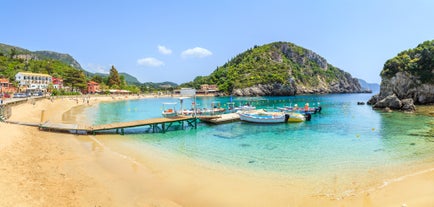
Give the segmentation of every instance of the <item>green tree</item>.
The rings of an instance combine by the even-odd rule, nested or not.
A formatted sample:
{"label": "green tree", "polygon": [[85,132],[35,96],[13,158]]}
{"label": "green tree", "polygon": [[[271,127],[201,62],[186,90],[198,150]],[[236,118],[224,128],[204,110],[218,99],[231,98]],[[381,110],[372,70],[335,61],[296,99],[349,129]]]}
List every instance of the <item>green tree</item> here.
{"label": "green tree", "polygon": [[50,83],[47,88],[47,91],[50,92],[51,92],[55,89],[52,83]]}
{"label": "green tree", "polygon": [[87,86],[87,82],[86,77],[83,71],[79,70],[71,70],[69,71],[68,71],[64,80],[64,83],[69,86],[74,90],[75,89],[77,89],[81,91],[85,90]]}
{"label": "green tree", "polygon": [[134,85],[128,85],[123,89],[130,91],[131,93],[138,94],[140,92],[140,88]]}
{"label": "green tree", "polygon": [[100,84],[103,83],[103,77],[99,76],[100,75],[96,75],[92,77],[91,80],[95,82],[100,83]]}
{"label": "green tree", "polygon": [[385,77],[392,78],[397,72],[405,72],[413,75],[419,77],[422,83],[434,83],[434,74],[432,70],[434,66],[434,40],[426,41],[419,45],[415,48],[406,50],[400,53],[396,56],[386,61],[380,76]]}
{"label": "green tree", "polygon": [[10,59],[13,59],[14,57],[17,53],[16,49],[14,48],[12,48],[11,51],[10,55]]}
{"label": "green tree", "polygon": [[118,72],[114,66],[112,65],[108,79],[108,86],[112,88],[119,88],[121,85],[121,80]]}
{"label": "green tree", "polygon": [[125,78],[122,74],[120,77],[120,84],[119,85],[121,89],[124,89],[127,85],[125,79]]}

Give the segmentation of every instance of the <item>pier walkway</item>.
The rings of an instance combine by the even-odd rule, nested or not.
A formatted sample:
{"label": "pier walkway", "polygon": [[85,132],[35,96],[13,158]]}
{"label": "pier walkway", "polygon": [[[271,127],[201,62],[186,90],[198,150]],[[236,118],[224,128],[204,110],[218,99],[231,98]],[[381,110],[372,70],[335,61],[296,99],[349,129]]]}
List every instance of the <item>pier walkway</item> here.
{"label": "pier walkway", "polygon": [[34,123],[30,123],[9,121],[5,121],[6,123],[10,123],[31,126],[39,127],[40,130],[48,131],[52,131],[65,132],[76,134],[86,134],[109,133],[108,130],[116,130],[116,133],[122,135],[125,133],[124,129],[129,128],[145,126],[149,126],[151,131],[155,133],[159,132],[164,133],[172,129],[184,129],[187,127],[193,127],[195,130],[197,127],[197,118],[193,117],[179,116],[178,117],[166,118],[154,118],[150,119],[116,123],[97,125],[88,126],[80,124],[73,124],[57,123],[45,122],[40,124]]}
{"label": "pier walkway", "polygon": [[195,117],[177,116],[179,117],[163,118],[156,118],[126,122],[113,123],[109,124],[99,125],[92,126],[87,128],[87,132],[95,134],[97,132],[105,130],[111,130],[115,129],[117,133],[121,130],[120,134],[124,134],[124,129],[127,128],[143,126],[149,126],[152,128],[152,132],[160,132],[164,133],[170,129],[174,123],[176,123],[181,126],[183,130],[185,126],[185,121],[187,124],[187,126],[190,126],[196,129],[197,127],[197,120]]}
{"label": "pier walkway", "polygon": [[228,114],[223,114],[216,116],[209,116],[197,117],[202,121],[207,123],[216,124],[221,124],[233,122],[241,120],[240,119],[239,115],[236,113],[230,113]]}

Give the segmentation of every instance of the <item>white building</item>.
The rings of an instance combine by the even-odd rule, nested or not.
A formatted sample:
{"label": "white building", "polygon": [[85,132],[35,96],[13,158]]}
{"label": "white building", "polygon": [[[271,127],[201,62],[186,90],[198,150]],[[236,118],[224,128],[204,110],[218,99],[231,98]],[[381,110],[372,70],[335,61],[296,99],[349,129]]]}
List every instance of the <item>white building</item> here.
{"label": "white building", "polygon": [[17,81],[18,82],[20,87],[25,87],[26,89],[37,90],[46,90],[49,84],[52,83],[52,76],[51,76],[47,74],[43,74],[24,72],[20,72],[15,75],[16,82]]}

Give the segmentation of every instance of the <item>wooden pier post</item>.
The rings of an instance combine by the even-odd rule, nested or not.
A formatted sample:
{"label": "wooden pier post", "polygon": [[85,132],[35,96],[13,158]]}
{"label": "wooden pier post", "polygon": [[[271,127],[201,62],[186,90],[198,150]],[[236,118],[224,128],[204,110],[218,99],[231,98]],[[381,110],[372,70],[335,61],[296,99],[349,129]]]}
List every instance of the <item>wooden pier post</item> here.
{"label": "wooden pier post", "polygon": [[40,124],[42,124],[45,120],[45,110],[42,110],[41,113]]}

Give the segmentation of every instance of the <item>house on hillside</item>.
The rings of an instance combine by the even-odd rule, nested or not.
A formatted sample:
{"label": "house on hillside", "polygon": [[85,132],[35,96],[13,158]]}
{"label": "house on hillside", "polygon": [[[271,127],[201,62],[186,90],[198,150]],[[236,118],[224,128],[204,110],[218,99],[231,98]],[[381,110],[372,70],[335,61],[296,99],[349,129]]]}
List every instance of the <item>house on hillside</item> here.
{"label": "house on hillside", "polygon": [[13,86],[13,84],[9,82],[10,81],[6,78],[0,78],[0,94],[7,93],[15,93],[17,90],[17,88]]}
{"label": "house on hillside", "polygon": [[58,90],[62,89],[64,88],[63,83],[63,79],[54,77],[53,76],[52,81],[53,87]]}
{"label": "house on hillside", "polygon": [[200,90],[197,91],[197,94],[202,94],[206,95],[215,94],[218,92],[218,88],[217,85],[212,84],[212,85],[207,84],[203,84],[200,86]]}
{"label": "house on hillside", "polygon": [[89,81],[87,84],[87,89],[86,93],[91,94],[99,93],[100,91],[100,87],[99,83],[93,81]]}
{"label": "house on hillside", "polygon": [[45,74],[34,73],[26,72],[20,72],[15,75],[15,77],[16,81],[20,84],[19,85],[20,90],[24,90],[29,91],[27,90],[36,91],[46,91],[48,87],[48,85],[52,83],[52,76]]}

